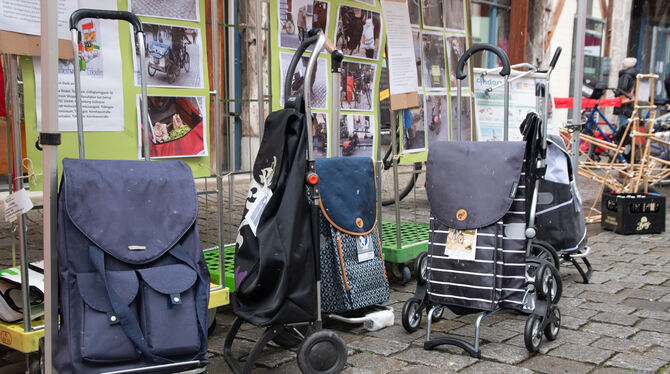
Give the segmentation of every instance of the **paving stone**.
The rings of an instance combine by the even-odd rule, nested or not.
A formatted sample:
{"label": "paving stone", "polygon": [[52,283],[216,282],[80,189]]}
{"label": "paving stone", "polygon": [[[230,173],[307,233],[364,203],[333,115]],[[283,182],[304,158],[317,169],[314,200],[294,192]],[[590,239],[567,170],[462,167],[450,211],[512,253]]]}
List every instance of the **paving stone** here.
{"label": "paving stone", "polygon": [[665,365],[667,362],[647,357],[643,357],[638,354],[626,353],[618,353],[606,362],[604,366],[611,366],[638,371],[654,372]]}
{"label": "paving stone", "polygon": [[642,343],[628,339],[624,339],[608,337],[603,337],[592,344],[596,347],[612,350],[619,352],[624,352],[640,354],[644,353],[648,349],[652,346],[652,344],[646,343]]}
{"label": "paving stone", "polygon": [[359,353],[349,357],[347,361],[347,364],[352,366],[357,369],[363,369],[375,374],[387,373],[391,371],[400,369],[408,364],[404,362],[391,358],[363,352],[364,353]]}
{"label": "paving stone", "polygon": [[[561,328],[573,329],[574,330],[578,329],[587,323],[588,323],[588,319],[570,316],[562,313],[561,318]],[[563,308],[561,308],[562,312]]]}
{"label": "paving stone", "polygon": [[639,323],[636,327],[642,330],[658,332],[670,334],[670,325],[667,321],[663,321],[652,319],[645,319]]}
{"label": "paving stone", "polygon": [[276,368],[286,363],[296,359],[296,353],[289,350],[279,348],[273,350],[269,352],[264,352],[257,358],[256,362],[256,366],[262,366],[268,368]]}
{"label": "paving stone", "polygon": [[593,321],[609,323],[626,326],[633,326],[639,320],[638,316],[619,313],[603,312],[595,316],[591,317],[592,322]]}
{"label": "paving stone", "polygon": [[532,374],[534,371],[516,366],[514,366],[498,363],[486,361],[480,361],[471,366],[468,367],[459,372],[465,374],[493,373],[500,374]]}
{"label": "paving stone", "polygon": [[[408,333],[402,326],[396,324],[396,325],[388,327],[372,332],[366,332],[365,335],[382,339],[392,340],[397,342],[409,344],[415,340],[420,339],[425,336],[425,329],[421,328],[412,333]],[[449,321],[443,321],[447,323],[451,321]]]}
{"label": "paving stone", "polygon": [[370,337],[364,337],[348,344],[349,348],[361,351],[367,351],[386,356],[396,353],[405,349],[409,346],[409,343],[403,343],[392,340]]}
{"label": "paving stone", "polygon": [[632,371],[629,369],[625,369],[613,367],[599,367],[595,369],[589,374],[631,374]]}
{"label": "paving stone", "polygon": [[400,370],[393,371],[389,374],[409,374],[407,373],[416,374],[435,374],[435,368],[429,366],[412,364],[414,365],[409,365],[405,366]]}
{"label": "paving stone", "polygon": [[[520,324],[517,331],[513,331],[495,328],[490,326],[481,326],[480,331],[480,335],[481,339],[490,342],[500,343],[510,338],[515,336],[523,331],[523,324]],[[465,326],[451,331],[455,334],[474,337],[474,325],[472,326]]]}
{"label": "paving stone", "polygon": [[666,321],[670,321],[670,313],[664,312],[659,312],[641,309],[633,313],[633,314],[642,318],[649,318]]}
{"label": "paving stone", "polygon": [[567,359],[596,364],[597,365],[601,364],[612,356],[614,351],[602,349],[590,346],[586,346],[575,344],[564,344],[559,347],[549,352],[548,354],[554,356]]}
{"label": "paving stone", "polygon": [[640,329],[632,327],[627,327],[605,323],[591,322],[582,328],[582,331],[586,331],[607,336],[619,338],[626,338],[632,335]]}
{"label": "paving stone", "polygon": [[435,350],[427,351],[421,348],[410,348],[392,357],[395,359],[410,363],[426,365],[444,370],[453,371],[457,371],[467,367],[478,360],[467,355],[453,354],[445,351],[439,348]]}
{"label": "paving stone", "polygon": [[481,353],[483,358],[500,362],[507,364],[514,365],[519,363],[529,357],[529,353],[526,349],[511,344],[499,343],[488,343],[481,346]]}
{"label": "paving stone", "polygon": [[[236,339],[232,346],[232,354],[234,358],[238,359],[243,356],[245,356],[254,348],[255,342],[243,339]],[[224,351],[224,347],[225,339],[211,339],[208,343],[208,351],[216,354],[223,355]]]}
{"label": "paving stone", "polygon": [[631,338],[634,341],[639,342],[643,344],[652,344],[667,348],[670,348],[670,334],[661,333],[657,332],[645,331],[640,331]]}
{"label": "paving stone", "polygon": [[624,297],[618,294],[607,293],[591,291],[586,291],[580,294],[580,298],[583,298],[589,301],[601,302],[602,303],[617,304],[622,301]]}
{"label": "paving stone", "polygon": [[[349,367],[342,371],[342,374],[374,374],[374,372],[370,370],[359,368],[353,367]],[[298,374],[299,370],[299,368],[298,371],[293,372]]]}
{"label": "paving stone", "polygon": [[567,360],[562,358],[545,355],[537,355],[522,363],[521,366],[532,370],[536,372],[548,374],[573,374],[588,373],[594,367],[592,365],[571,360]]}
{"label": "paving stone", "polygon": [[[666,294],[664,291],[656,289],[650,289],[646,287],[659,287],[657,286],[645,286],[645,288],[637,289],[627,288],[615,294],[624,298],[635,298],[647,300],[656,300],[662,298]],[[665,288],[664,286],[660,288]]]}
{"label": "paving stone", "polygon": [[[633,312],[638,308],[632,306],[628,306],[619,304],[614,304],[616,305],[602,303],[592,302],[585,302],[578,307],[585,309],[589,309],[602,312],[607,312],[629,314]],[[631,300],[640,300],[638,299],[628,299]]]}
{"label": "paving stone", "polygon": [[[254,374],[290,374],[299,373],[300,371],[296,359],[291,362],[285,363],[278,367],[270,368],[259,368],[253,371]],[[218,371],[214,370],[209,370],[210,373],[219,373]],[[357,373],[360,374],[372,374],[370,373]]]}
{"label": "paving stone", "polygon": [[644,309],[656,311],[660,312],[664,312],[670,308],[670,303],[666,302],[654,301],[645,300],[633,298],[630,298],[623,301],[623,304],[633,307],[637,309]]}
{"label": "paving stone", "polygon": [[[551,350],[565,343],[565,339],[558,338],[552,342],[547,339],[543,339],[542,344],[541,344],[538,352],[541,354],[545,354]],[[506,344],[510,344],[518,347],[525,348],[524,336],[521,334],[504,342]],[[561,336],[562,330],[559,334],[559,338]]]}
{"label": "paving stone", "polygon": [[657,359],[665,361],[669,361],[670,359],[670,347],[655,347],[649,350],[650,351],[645,352],[643,356]]}

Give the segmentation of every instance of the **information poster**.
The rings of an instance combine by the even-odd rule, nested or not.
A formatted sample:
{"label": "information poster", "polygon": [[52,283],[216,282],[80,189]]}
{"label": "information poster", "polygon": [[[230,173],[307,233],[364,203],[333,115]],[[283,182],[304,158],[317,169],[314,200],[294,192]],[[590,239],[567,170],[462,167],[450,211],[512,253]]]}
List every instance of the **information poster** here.
{"label": "information poster", "polygon": [[[287,76],[289,63],[308,30],[315,27],[321,28],[327,36],[345,55],[340,78],[340,118],[333,118],[331,60],[329,55],[324,51],[317,61],[317,67],[311,78],[312,111],[316,119],[313,123],[313,145],[316,157],[336,156],[338,152],[344,156],[361,156],[376,157],[378,125],[377,121],[379,80],[384,47],[384,26],[380,2],[373,0],[358,1],[348,0],[315,1],[311,0],[271,0],[272,65],[280,68],[273,70],[272,87],[284,87],[284,79],[291,79],[292,93],[304,91],[306,65],[312,49],[308,49],[292,76]],[[272,92],[272,110],[282,109],[285,100],[283,89]],[[340,144],[331,144],[333,127],[331,121],[339,121]]]}
{"label": "information poster", "polygon": [[[190,83],[175,85],[167,82],[167,74],[156,71],[153,77],[164,84],[149,84],[148,93],[152,106],[151,126],[167,132],[167,136],[156,142],[153,148],[162,150],[151,156],[179,158],[189,165],[196,177],[211,175],[208,148],[208,108],[209,92],[205,27],[205,0],[83,0],[73,1],[75,8],[113,9],[128,10],[134,6],[144,25],[159,25],[147,35],[147,39],[163,37],[163,42],[172,48],[173,30],[183,31],[182,48],[170,56],[170,63],[181,57],[179,77],[186,75]],[[87,158],[136,160],[142,158],[140,116],[138,107],[140,87],[135,84],[133,57],[138,49],[129,23],[101,20],[83,20],[82,25],[82,59],[79,64],[85,68],[82,72],[82,87],[84,95],[84,108],[85,150]],[[37,117],[41,113],[37,99],[40,88],[40,70],[38,61],[25,57],[20,60],[24,84],[27,156],[31,159],[37,179],[37,185],[31,184],[31,189],[38,190],[42,185],[42,153],[34,145],[38,137]],[[78,145],[72,96],[73,90],[72,61],[61,61],[59,68],[59,89],[64,96],[59,96],[60,106],[59,127],[62,131],[62,143],[59,149],[59,162],[65,157],[78,158]],[[0,0],[4,4],[11,0]],[[189,59],[183,58],[188,52]],[[165,98],[175,98],[173,102]],[[172,106],[163,106],[166,102]]]}
{"label": "information poster", "polygon": [[[41,22],[40,21],[40,14],[41,0],[0,0],[0,30],[3,30],[32,35],[40,35]],[[58,1],[58,39],[70,39],[69,21],[69,17],[72,12],[77,9],[78,0],[50,0],[53,1]],[[110,0],[105,3],[111,3],[114,5]]]}

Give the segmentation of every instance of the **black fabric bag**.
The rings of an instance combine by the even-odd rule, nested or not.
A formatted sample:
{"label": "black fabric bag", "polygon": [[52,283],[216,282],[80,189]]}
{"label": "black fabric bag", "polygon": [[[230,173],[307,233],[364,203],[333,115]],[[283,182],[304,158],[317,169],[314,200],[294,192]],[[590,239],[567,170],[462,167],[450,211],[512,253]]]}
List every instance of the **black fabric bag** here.
{"label": "black fabric bag", "polygon": [[196,360],[207,365],[207,313],[209,297],[209,275],[198,236],[196,221],[198,204],[193,176],[189,167],[181,161],[160,162],[84,160],[64,159],[63,174],[58,200],[58,268],[59,274],[60,326],[54,346],[54,364],[59,373],[95,373]]}
{"label": "black fabric bag", "polygon": [[312,238],[311,215],[305,178],[307,135],[304,115],[292,108],[270,113],[266,120],[264,134],[254,165],[252,178],[236,242],[234,273],[236,288],[232,301],[235,313],[246,321],[258,326],[316,321],[317,315],[317,306],[315,250]]}

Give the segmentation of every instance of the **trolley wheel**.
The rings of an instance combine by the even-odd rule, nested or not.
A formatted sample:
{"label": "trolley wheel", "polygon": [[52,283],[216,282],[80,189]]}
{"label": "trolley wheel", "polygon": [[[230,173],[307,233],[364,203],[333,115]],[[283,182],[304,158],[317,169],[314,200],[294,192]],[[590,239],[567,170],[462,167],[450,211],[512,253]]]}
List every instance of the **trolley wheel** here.
{"label": "trolley wheel", "polygon": [[538,351],[543,339],[542,322],[541,317],[532,313],[527,320],[525,325],[524,334],[524,342],[527,349],[530,353],[535,353]]}
{"label": "trolley wheel", "polygon": [[407,284],[411,279],[411,272],[408,266],[404,264],[398,264],[401,276],[400,282],[403,286]]}
{"label": "trolley wheel", "polygon": [[147,66],[147,72],[150,77],[153,77],[155,74],[157,70],[154,68],[150,66]]}
{"label": "trolley wheel", "polygon": [[341,372],[345,367],[347,359],[347,348],[345,343],[341,337],[334,332],[329,330],[319,330],[306,337],[300,346],[297,353],[297,363],[302,373],[307,374],[333,374]]}
{"label": "trolley wheel", "polygon": [[538,297],[543,299],[548,296],[552,287],[552,277],[551,272],[547,265],[548,264],[542,264],[537,271],[535,275],[535,287]]}
{"label": "trolley wheel", "polygon": [[544,332],[548,340],[552,341],[556,339],[560,330],[561,316],[559,307],[556,305],[551,305],[549,313],[547,317],[549,320],[545,327]]}
{"label": "trolley wheel", "polygon": [[215,330],[216,326],[216,318],[217,308],[211,308],[213,309],[208,309],[208,331],[207,329],[208,336],[212,336]]}
{"label": "trolley wheel", "polygon": [[411,333],[416,331],[420,325],[422,317],[420,305],[421,301],[415,298],[411,298],[404,303],[402,311],[402,324],[404,328],[407,332]]}
{"label": "trolley wheel", "polygon": [[425,284],[427,281],[427,264],[428,256],[427,252],[421,252],[417,257],[415,261],[414,270],[414,274],[418,284],[421,285]]}
{"label": "trolley wheel", "polygon": [[39,339],[38,348],[38,352],[30,354],[29,359],[28,374],[43,374],[45,370],[44,371],[45,366],[44,361],[45,361],[44,356],[44,337]]}
{"label": "trolley wheel", "polygon": [[444,307],[433,307],[437,309],[433,312],[432,317],[432,322],[436,322],[443,318],[444,312]]}
{"label": "trolley wheel", "polygon": [[555,249],[549,244],[538,240],[534,240],[532,245],[531,254],[533,256],[545,260],[553,265],[556,269],[560,269],[560,263],[559,256]]}
{"label": "trolley wheel", "polygon": [[289,349],[297,347],[305,338],[308,328],[305,324],[300,326],[286,326],[271,340],[276,344],[284,348]]}

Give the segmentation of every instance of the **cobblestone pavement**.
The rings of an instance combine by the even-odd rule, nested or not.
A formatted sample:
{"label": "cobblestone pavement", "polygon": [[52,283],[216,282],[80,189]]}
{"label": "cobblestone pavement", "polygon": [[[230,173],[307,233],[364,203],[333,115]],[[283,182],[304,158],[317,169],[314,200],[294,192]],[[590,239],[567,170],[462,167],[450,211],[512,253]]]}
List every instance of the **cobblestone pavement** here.
{"label": "cobblestone pavement", "polygon": [[[523,330],[526,317],[514,312],[503,311],[483,320],[481,359],[473,359],[454,347],[441,347],[434,351],[424,351],[425,317],[419,330],[411,334],[405,332],[400,323],[403,302],[414,295],[415,281],[405,285],[393,284],[390,300],[386,304],[395,308],[395,325],[372,333],[339,326],[334,327],[347,343],[349,352],[346,374],[459,372],[466,373],[619,373],[636,372],[659,373],[670,368],[670,234],[624,236],[601,230],[598,225],[589,225],[589,241],[592,251],[589,257],[594,267],[594,273],[590,284],[582,284],[576,270],[567,263],[561,267],[564,287],[560,305],[562,316],[562,327],[557,340],[550,342],[545,340],[538,355],[529,355],[524,346]],[[235,317],[229,306],[218,310],[216,328],[208,343],[211,360],[210,373],[230,373],[223,357],[224,338]],[[257,363],[257,373],[298,373],[295,350],[285,350],[271,344],[262,354]],[[447,333],[472,339],[474,315],[458,316],[445,311],[445,317],[434,325],[435,335]],[[423,188],[419,188],[402,202],[400,211],[403,219],[427,222],[428,206]],[[243,360],[263,330],[244,324],[233,349],[234,356]],[[23,356],[15,352],[0,348],[0,373],[20,372],[23,365]],[[214,242],[215,219],[208,213],[200,221],[203,240]],[[245,182],[238,182],[234,189],[234,211],[241,211],[246,188]],[[586,207],[595,199],[596,187],[579,180]],[[213,196],[201,195],[201,212],[214,212]],[[384,208],[383,219],[393,219],[393,208]],[[40,238],[29,234],[29,242],[38,247]],[[227,235],[234,235],[235,223],[227,225]],[[422,176],[416,186],[423,186]],[[3,255],[2,262],[12,261]],[[9,228],[3,227],[3,236]],[[34,248],[30,254],[39,254]]]}

